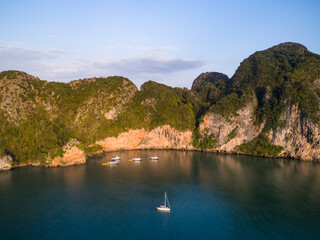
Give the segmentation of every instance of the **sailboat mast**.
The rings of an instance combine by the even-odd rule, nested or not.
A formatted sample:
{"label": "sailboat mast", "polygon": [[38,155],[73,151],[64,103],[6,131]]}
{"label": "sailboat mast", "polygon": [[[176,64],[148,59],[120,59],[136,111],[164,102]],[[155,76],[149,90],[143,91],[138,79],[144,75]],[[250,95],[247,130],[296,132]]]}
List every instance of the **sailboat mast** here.
{"label": "sailboat mast", "polygon": [[166,192],[165,192],[164,205],[166,208]]}

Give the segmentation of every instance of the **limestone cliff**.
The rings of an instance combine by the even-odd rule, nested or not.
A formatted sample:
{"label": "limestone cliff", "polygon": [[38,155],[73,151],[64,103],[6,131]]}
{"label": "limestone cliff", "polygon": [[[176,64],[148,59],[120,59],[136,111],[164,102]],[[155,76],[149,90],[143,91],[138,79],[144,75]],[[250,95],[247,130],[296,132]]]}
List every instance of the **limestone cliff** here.
{"label": "limestone cliff", "polygon": [[216,146],[212,150],[219,151],[232,152],[236,152],[236,147],[242,144],[250,141],[256,137],[260,134],[263,127],[263,125],[259,126],[255,126],[253,123],[255,119],[254,110],[256,106],[256,101],[248,102],[246,106],[242,109],[239,109],[236,114],[232,116],[228,119],[219,114],[213,113],[212,112],[205,115],[203,119],[199,126],[200,134],[205,135],[213,136],[217,141]]}
{"label": "limestone cliff", "polygon": [[48,161],[49,164],[47,166],[53,167],[62,166],[66,166],[77,165],[86,163],[86,155],[83,150],[79,149],[80,142],[75,139],[72,139],[63,147],[64,153],[62,157],[55,157],[52,161]]}
{"label": "limestone cliff", "polygon": [[102,146],[105,151],[124,150],[141,149],[186,149],[190,150],[194,149],[192,145],[192,131],[179,131],[175,129],[169,125],[165,125],[156,128],[150,131],[144,129],[130,130],[127,132],[122,133],[116,137],[109,137],[96,143]]}
{"label": "limestone cliff", "polygon": [[10,170],[12,167],[12,160],[11,156],[5,155],[7,156],[1,157],[0,158],[0,171]]}
{"label": "limestone cliff", "polygon": [[304,115],[297,105],[289,105],[283,113],[280,118],[280,120],[284,121],[285,125],[269,132],[268,136],[272,143],[276,145],[282,146],[285,150],[279,155],[285,157],[297,158],[303,160],[310,161],[314,160],[319,161],[320,159],[320,129],[319,125],[315,124],[312,120]]}
{"label": "limestone cliff", "polygon": [[[151,81],[144,83],[139,89],[128,79],[120,76],[79,79],[68,83],[48,82],[18,71],[5,71],[0,73],[0,156],[11,154],[14,165],[66,166],[86,162],[83,148],[88,152],[101,151],[101,146],[106,151],[125,149],[191,149],[208,151],[239,152],[254,155],[295,158],[316,161],[320,160],[320,80],[320,55],[310,52],[303,45],[295,43],[283,43],[265,50],[256,52],[242,61],[232,78],[222,73],[214,72],[201,73],[195,80],[191,90],[171,87]],[[77,144],[67,143],[71,138],[78,139]],[[50,156],[61,156],[51,160]],[[2,161],[1,165],[11,167]]]}
{"label": "limestone cliff", "polygon": [[[266,134],[271,143],[271,144],[283,147],[283,151],[277,157],[286,157],[295,158],[307,161],[320,161],[320,126],[316,124],[301,111],[297,105],[287,105],[286,109],[281,115],[279,120],[284,124],[275,129],[272,129]],[[211,149],[206,150],[229,152],[238,152],[238,148],[241,144],[249,142],[256,138],[262,131],[265,125],[264,123],[258,126],[254,124],[255,117],[254,114],[255,103],[249,103],[242,109],[238,110],[236,115],[228,119],[218,114],[210,113],[206,114],[199,127],[202,135],[213,135],[217,140],[217,144]]]}

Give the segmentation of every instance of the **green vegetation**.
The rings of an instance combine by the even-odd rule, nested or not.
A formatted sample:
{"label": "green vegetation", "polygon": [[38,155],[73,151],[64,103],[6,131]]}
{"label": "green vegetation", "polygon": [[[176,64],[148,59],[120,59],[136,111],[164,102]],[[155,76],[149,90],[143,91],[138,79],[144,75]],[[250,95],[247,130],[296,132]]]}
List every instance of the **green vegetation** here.
{"label": "green vegetation", "polygon": [[26,73],[19,71],[11,70],[7,70],[9,71],[4,71],[0,72],[0,79],[2,79],[6,77],[8,79],[15,79],[17,75],[26,74]]}
{"label": "green vegetation", "polygon": [[99,152],[103,150],[103,147],[101,145],[95,144],[96,145],[89,146],[85,148],[85,153],[87,154]]}
{"label": "green vegetation", "polygon": [[299,150],[299,147],[297,143],[295,150],[295,153],[299,152],[300,148]]}
{"label": "green vegetation", "polygon": [[279,154],[283,149],[283,147],[271,144],[269,139],[265,136],[265,135],[261,134],[260,135],[251,141],[247,143],[240,145],[237,150],[241,152],[253,155],[259,155],[264,156],[277,157]]}
{"label": "green vegetation", "polygon": [[206,82],[201,86],[197,89],[198,94],[199,94],[204,102],[209,102],[210,104],[214,104],[220,100],[222,98],[227,95],[228,87],[228,82],[224,80],[219,79],[213,83],[211,82]]}
{"label": "green vegetation", "polygon": [[[264,135],[272,129],[283,128],[286,123],[279,118],[287,106],[296,104],[305,116],[310,118],[315,123],[320,123],[319,109],[320,89],[320,56],[309,52],[303,45],[291,43],[284,43],[266,50],[255,53],[243,61],[231,79],[221,73],[206,73],[199,76],[193,85],[192,90],[170,87],[150,81],[142,85],[140,92],[130,80],[117,76],[105,78],[95,78],[79,80],[68,83],[48,82],[40,80],[25,73],[16,71],[5,71],[0,73],[0,156],[10,153],[16,164],[34,161],[45,161],[47,157],[61,156],[63,152],[62,147],[72,138],[79,140],[87,153],[102,150],[101,146],[95,145],[96,141],[125,132],[131,129],[145,128],[150,130],[167,124],[181,131],[189,130],[193,131],[193,145],[200,149],[213,149],[218,146],[217,136],[199,132],[199,124],[208,112],[219,114],[229,121],[249,102],[257,103],[255,110],[255,125],[265,123],[262,135],[248,143],[239,146],[239,150],[247,153],[272,156],[276,156],[281,150],[279,146],[273,146]],[[228,141],[235,137],[238,128],[234,128],[228,136]]]}
{"label": "green vegetation", "polygon": [[57,156],[62,156],[64,152],[63,152],[62,148],[68,141],[71,136],[72,136],[70,132],[60,120],[58,119],[51,121],[47,118],[47,114],[43,109],[39,108],[35,113],[29,115],[27,120],[22,122],[17,126],[13,125],[8,122],[2,113],[0,117],[1,131],[0,139],[1,143],[0,155],[9,154],[13,156],[15,164],[22,163],[26,163],[34,161],[38,161],[45,162],[46,157],[50,156],[53,158]]}
{"label": "green vegetation", "polygon": [[244,103],[245,103],[243,98],[239,98],[239,96],[235,93],[231,93],[223,98],[210,108],[209,111],[219,114],[224,117],[225,117],[228,121],[231,116],[235,116],[238,115],[236,111],[243,107],[244,107]]}
{"label": "green vegetation", "polygon": [[86,115],[80,126],[75,129],[76,137],[86,144],[91,144],[98,140],[117,135],[130,129],[140,129],[138,128],[152,129],[162,125],[168,124],[180,130],[194,129],[196,118],[195,113],[198,105],[191,95],[190,91],[186,92],[150,81],[141,86],[141,91],[136,92],[128,105],[122,106],[116,118],[117,119],[106,119],[103,114],[93,114]]}
{"label": "green vegetation", "polygon": [[228,142],[232,139],[236,137],[238,127],[236,127],[228,134],[227,138],[227,142]]}
{"label": "green vegetation", "polygon": [[256,111],[256,124],[260,124],[266,119],[265,133],[272,128],[275,129],[279,126],[279,117],[284,110],[286,104],[297,104],[302,111],[315,122],[319,124],[319,116],[318,116],[320,89],[315,81],[320,78],[320,56],[309,52],[303,45],[292,43],[284,43],[263,51],[257,52],[243,61],[233,77],[230,91],[237,92],[239,96],[243,96],[247,97],[254,93],[258,101],[258,105]]}
{"label": "green vegetation", "polygon": [[[119,133],[138,128],[152,129],[162,125],[168,124],[179,130],[194,129],[196,118],[196,111],[200,107],[191,91],[173,88],[150,81],[144,84],[138,92],[135,85],[127,79],[120,77],[98,78],[74,81],[69,84],[54,82],[47,82],[38,80],[24,73],[14,71],[8,73],[12,80],[8,82],[3,80],[7,73],[1,73],[0,86],[6,85],[12,92],[12,101],[9,106],[10,111],[17,111],[16,115],[11,115],[6,111],[7,105],[3,106],[0,120],[1,126],[0,155],[11,154],[14,158],[15,164],[36,161],[45,162],[48,156],[52,158],[63,154],[62,148],[70,138],[76,138],[83,144],[86,152],[92,152],[102,150],[101,146],[97,145],[92,146],[96,141],[112,136],[117,136]],[[106,119],[105,114],[114,107],[117,113],[114,119]],[[16,79],[22,80],[17,83]],[[13,87],[18,85],[19,88]]]}
{"label": "green vegetation", "polygon": [[246,105],[245,103],[253,101],[255,97],[259,101],[255,110],[256,119],[255,124],[259,125],[266,121],[264,132],[268,132],[271,128],[275,129],[284,125],[279,119],[285,109],[286,105],[297,104],[304,114],[315,122],[320,124],[319,114],[320,82],[320,56],[309,52],[304,46],[294,43],[284,43],[263,51],[258,51],[243,61],[230,81],[224,81],[218,80],[210,83],[210,75],[206,81],[201,78],[201,85],[197,86],[196,90],[201,96],[203,101],[209,103],[210,106],[209,111],[219,114],[228,119],[233,115],[237,115],[237,111]]}
{"label": "green vegetation", "polygon": [[214,134],[208,134],[207,132],[202,135],[199,133],[199,129],[198,128],[194,130],[193,137],[193,146],[202,150],[210,149],[214,149],[216,146],[217,148],[218,140]]}

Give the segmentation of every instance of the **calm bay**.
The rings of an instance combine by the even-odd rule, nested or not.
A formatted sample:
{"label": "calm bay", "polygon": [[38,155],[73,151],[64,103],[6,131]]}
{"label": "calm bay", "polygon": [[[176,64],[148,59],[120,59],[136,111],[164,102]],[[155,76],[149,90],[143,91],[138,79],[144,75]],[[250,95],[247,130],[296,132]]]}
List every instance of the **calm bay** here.
{"label": "calm bay", "polygon": [[[0,239],[166,239],[320,239],[320,164],[287,159],[275,159],[245,156],[187,151],[159,150],[141,150],[112,152],[90,157],[85,165],[60,168],[20,167],[7,172],[0,172]],[[164,191],[168,196],[171,207],[171,213],[156,212],[156,206],[163,203]],[[111,167],[102,165],[114,156],[121,156],[120,165]],[[142,162],[127,161],[134,157],[142,157]],[[148,158],[155,155],[159,156],[160,161],[152,161]]]}

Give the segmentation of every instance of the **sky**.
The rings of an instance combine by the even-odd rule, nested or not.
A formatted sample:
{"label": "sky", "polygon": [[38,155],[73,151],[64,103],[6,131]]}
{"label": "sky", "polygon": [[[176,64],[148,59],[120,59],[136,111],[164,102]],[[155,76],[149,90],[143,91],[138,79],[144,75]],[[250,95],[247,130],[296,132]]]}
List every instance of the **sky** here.
{"label": "sky", "polygon": [[283,42],[297,42],[303,44],[312,52],[320,54],[320,0],[266,0],[239,1],[235,0],[180,0],[161,0],[157,1],[131,0],[75,0],[38,0],[0,0],[0,70],[20,70],[38,77],[43,80],[64,82],[91,77],[125,76],[139,86],[150,79],[174,87],[185,87],[190,88],[194,79],[203,72],[221,72],[231,77],[243,60],[255,52],[266,49]]}

